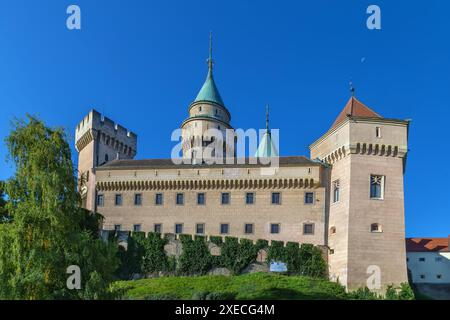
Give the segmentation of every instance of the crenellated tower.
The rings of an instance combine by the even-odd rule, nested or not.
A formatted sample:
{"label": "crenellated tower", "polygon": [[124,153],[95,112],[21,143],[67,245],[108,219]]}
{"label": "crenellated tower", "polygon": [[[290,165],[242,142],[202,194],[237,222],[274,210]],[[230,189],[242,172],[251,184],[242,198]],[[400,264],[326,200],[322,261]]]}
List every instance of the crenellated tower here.
{"label": "crenellated tower", "polygon": [[384,118],[352,96],[328,132],[310,146],[311,159],[318,159],[330,165],[331,169],[327,182],[329,201],[327,219],[328,224],[327,239],[330,252],[329,257],[330,277],[345,285],[350,290],[365,286],[383,293],[389,283],[397,285],[407,281],[407,275],[405,245],[404,198],[403,176],[405,171],[408,140],[409,121]]}
{"label": "crenellated tower", "polygon": [[82,199],[82,207],[91,210],[95,210],[95,200],[96,196],[95,191],[95,168],[115,159],[133,159],[137,152],[137,135],[122,126],[103,116],[95,110],[91,110],[76,127],[75,137],[76,149],[78,152],[78,183]]}

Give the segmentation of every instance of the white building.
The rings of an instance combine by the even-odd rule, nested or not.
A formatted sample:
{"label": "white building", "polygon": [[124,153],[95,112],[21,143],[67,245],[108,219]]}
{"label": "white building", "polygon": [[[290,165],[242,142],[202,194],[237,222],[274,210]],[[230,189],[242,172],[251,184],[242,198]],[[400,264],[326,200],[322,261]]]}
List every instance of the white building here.
{"label": "white building", "polygon": [[413,283],[444,284],[450,284],[450,236],[447,238],[406,238],[407,263],[408,269]]}

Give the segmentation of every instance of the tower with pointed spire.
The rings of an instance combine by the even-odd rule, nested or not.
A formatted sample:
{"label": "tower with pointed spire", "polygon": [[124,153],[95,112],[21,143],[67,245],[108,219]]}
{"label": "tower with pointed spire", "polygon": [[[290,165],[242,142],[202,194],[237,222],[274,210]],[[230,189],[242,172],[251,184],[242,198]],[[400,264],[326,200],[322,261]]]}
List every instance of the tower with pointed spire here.
{"label": "tower with pointed spire", "polygon": [[256,152],[255,155],[256,158],[265,158],[278,157],[278,149],[275,143],[273,142],[272,137],[271,131],[269,127],[269,107],[267,104],[266,109],[266,128],[264,133],[261,138]]}
{"label": "tower with pointed spire", "polygon": [[329,166],[330,170],[327,179],[328,198],[327,205],[327,244],[330,249],[329,264],[331,278],[337,280],[351,290],[366,285],[377,291],[385,292],[386,287],[391,284],[397,285],[407,281],[405,242],[403,177],[406,161],[409,121],[385,118],[355,98],[353,85],[351,87],[351,97],[328,131],[310,146],[311,159],[317,159]]}
{"label": "tower with pointed spire", "polygon": [[[194,164],[197,159],[202,159],[212,157],[234,157],[234,139],[227,144],[226,137],[226,129],[233,129],[230,123],[231,119],[230,113],[226,107],[220,94],[214,79],[213,71],[214,63],[213,56],[212,33],[210,33],[209,50],[209,56],[207,60],[208,70],[206,79],[195,99],[190,105],[188,111],[190,116],[181,124],[183,145],[182,146],[183,158],[192,159]],[[211,154],[204,150],[214,144],[221,143],[221,154],[213,152]],[[222,142],[217,141],[217,131],[223,138]]]}

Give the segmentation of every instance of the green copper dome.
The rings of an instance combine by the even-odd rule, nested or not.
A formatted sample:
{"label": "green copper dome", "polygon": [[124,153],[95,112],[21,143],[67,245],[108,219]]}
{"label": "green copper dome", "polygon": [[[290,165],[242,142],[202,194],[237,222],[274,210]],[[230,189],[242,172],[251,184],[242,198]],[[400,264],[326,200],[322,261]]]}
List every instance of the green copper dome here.
{"label": "green copper dome", "polygon": [[194,102],[202,101],[206,101],[211,102],[224,106],[224,104],[214,80],[212,72],[212,68],[209,68],[208,74],[206,80],[196,98]]}

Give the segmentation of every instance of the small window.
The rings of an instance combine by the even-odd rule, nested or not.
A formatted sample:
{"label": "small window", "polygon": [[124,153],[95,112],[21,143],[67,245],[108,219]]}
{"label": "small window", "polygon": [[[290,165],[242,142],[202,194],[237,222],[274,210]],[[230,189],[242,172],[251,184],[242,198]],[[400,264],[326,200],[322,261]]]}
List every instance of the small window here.
{"label": "small window", "polygon": [[330,235],[332,235],[336,233],[336,226],[335,228],[334,226],[330,228]]}
{"label": "small window", "polygon": [[314,224],[312,223],[305,223],[303,226],[303,234],[306,235],[313,235],[314,233]]}
{"label": "small window", "polygon": [[329,252],[330,255],[334,254],[334,249],[330,249]]}
{"label": "small window", "polygon": [[425,275],[423,274],[421,274],[420,277],[421,279],[425,279]]}
{"label": "small window", "polygon": [[157,193],[155,196],[155,205],[163,205],[163,194],[161,193]]}
{"label": "small window", "polygon": [[103,194],[99,194],[98,196],[97,194],[97,206],[99,207],[103,207],[104,205],[104,196]]}
{"label": "small window", "polygon": [[246,204],[254,204],[254,193],[248,192],[250,193],[246,193]]}
{"label": "small window", "polygon": [[381,138],[381,128],[380,127],[376,127],[376,136],[377,138]]}
{"label": "small window", "polygon": [[177,193],[176,196],[176,204],[179,205],[184,205],[184,194],[182,193]]}
{"label": "small window", "polygon": [[424,262],[427,260],[423,257],[420,257],[419,260],[420,262]]}
{"label": "small window", "polygon": [[115,224],[114,226],[114,230],[117,231],[121,231],[121,225],[119,224]]}
{"label": "small window", "polygon": [[179,224],[175,224],[175,232],[176,234],[180,234],[183,233],[183,224],[177,223]]}
{"label": "small window", "polygon": [[199,110],[200,113],[202,111],[202,107],[200,105],[198,110]]}
{"label": "small window", "polygon": [[371,175],[370,178],[370,198],[373,199],[383,199],[384,195],[384,176],[378,175]]}
{"label": "small window", "polygon": [[225,223],[221,224],[220,225],[220,233],[223,234],[228,234],[229,232],[229,224]]}
{"label": "small window", "polygon": [[230,203],[230,193],[222,193],[221,196],[221,201],[222,205],[226,205]]}
{"label": "small window", "polygon": [[200,205],[205,205],[205,193],[198,193],[197,196],[197,204]]}
{"label": "small window", "polygon": [[304,203],[307,204],[313,204],[314,202],[314,193],[312,192],[306,192],[305,195]]}
{"label": "small window", "polygon": [[438,279],[442,279],[442,275],[441,274],[437,274],[436,277]]}
{"label": "small window", "polygon": [[333,183],[333,201],[334,203],[339,202],[340,198],[340,182],[339,180],[335,180]]}
{"label": "small window", "polygon": [[204,234],[205,232],[205,224],[201,223],[200,224],[196,224],[196,233],[199,234]]}
{"label": "small window", "polygon": [[254,227],[253,224],[245,224],[244,229],[244,233],[247,234],[253,234],[254,230],[253,231]]}
{"label": "small window", "polygon": [[115,206],[121,206],[122,204],[122,195],[120,194],[116,194],[115,197]]}
{"label": "small window", "polygon": [[142,194],[135,194],[134,203],[135,206],[141,206],[142,204]]}
{"label": "small window", "polygon": [[270,226],[270,230],[271,234],[276,234],[280,233],[280,224],[271,224]]}
{"label": "small window", "polygon": [[162,224],[154,224],[154,232],[157,233],[162,233]]}
{"label": "small window", "polygon": [[278,192],[273,192],[272,195],[272,204],[280,205],[281,203],[281,194]]}
{"label": "small window", "polygon": [[141,230],[141,224],[134,224],[133,227],[133,231],[136,232],[140,232]]}
{"label": "small window", "polygon": [[105,154],[105,162],[108,162],[109,161],[109,157],[108,154]]}
{"label": "small window", "polygon": [[373,223],[370,228],[371,232],[375,233],[379,233],[383,231],[382,230],[381,225],[377,223]]}

